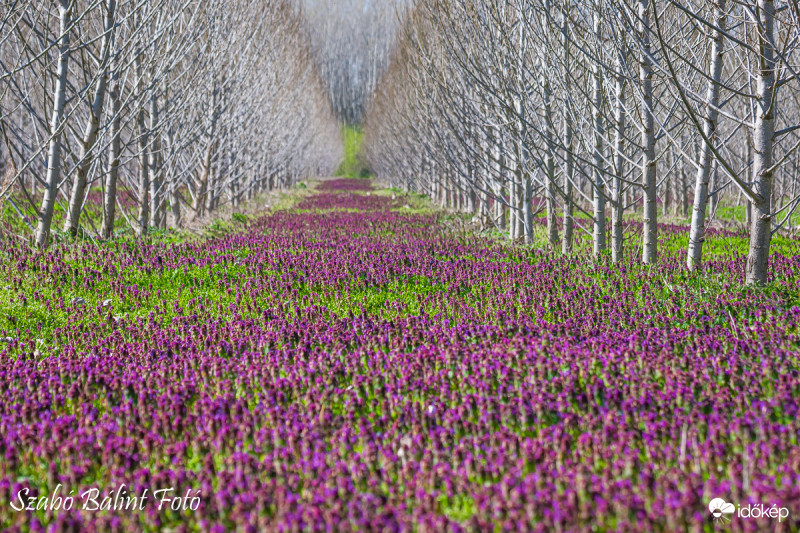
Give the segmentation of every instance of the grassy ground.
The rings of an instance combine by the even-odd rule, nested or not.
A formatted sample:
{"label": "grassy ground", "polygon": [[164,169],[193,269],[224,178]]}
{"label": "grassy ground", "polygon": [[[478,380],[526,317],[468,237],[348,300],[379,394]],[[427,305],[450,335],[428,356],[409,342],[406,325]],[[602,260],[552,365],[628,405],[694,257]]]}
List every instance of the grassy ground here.
{"label": "grassy ground", "polygon": [[349,178],[365,178],[369,176],[369,171],[360,158],[360,151],[363,138],[363,134],[359,127],[349,126],[342,126],[342,136],[344,144],[344,152],[345,158],[337,172],[337,176]]}

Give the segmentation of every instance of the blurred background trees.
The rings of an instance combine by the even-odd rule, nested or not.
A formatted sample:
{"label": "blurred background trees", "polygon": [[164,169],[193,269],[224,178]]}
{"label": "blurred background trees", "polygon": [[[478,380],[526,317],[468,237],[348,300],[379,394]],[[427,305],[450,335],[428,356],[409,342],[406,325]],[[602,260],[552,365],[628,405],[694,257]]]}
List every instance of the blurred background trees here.
{"label": "blurred background trees", "polygon": [[395,42],[396,27],[409,0],[302,0],[304,16],[308,27],[309,41],[314,59],[336,115],[343,123],[352,126],[361,124],[367,104],[376,90],[378,81],[387,68]]}

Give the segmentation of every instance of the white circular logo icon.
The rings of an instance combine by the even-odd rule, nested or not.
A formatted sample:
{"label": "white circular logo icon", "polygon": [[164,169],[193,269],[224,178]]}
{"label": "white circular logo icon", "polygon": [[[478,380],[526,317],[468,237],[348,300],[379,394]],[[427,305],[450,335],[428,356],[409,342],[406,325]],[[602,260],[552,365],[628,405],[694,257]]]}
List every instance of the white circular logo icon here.
{"label": "white circular logo icon", "polygon": [[713,498],[709,504],[709,509],[712,515],[713,521],[729,522],[731,517],[727,516],[735,513],[735,506],[720,498]]}

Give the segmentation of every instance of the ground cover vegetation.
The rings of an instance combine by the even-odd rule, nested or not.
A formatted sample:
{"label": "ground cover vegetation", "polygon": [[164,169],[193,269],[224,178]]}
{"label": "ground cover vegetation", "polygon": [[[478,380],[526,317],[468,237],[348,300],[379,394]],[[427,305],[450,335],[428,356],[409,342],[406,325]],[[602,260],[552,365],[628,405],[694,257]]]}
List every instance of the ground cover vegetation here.
{"label": "ground cover vegetation", "polygon": [[[659,227],[662,256],[657,265],[557,254],[450,229],[456,214],[409,209],[410,199],[396,192],[372,190],[369,180],[326,181],[290,209],[248,221],[215,238],[178,243],[153,239],[33,248],[3,246],[0,373],[0,500],[8,502],[25,487],[36,495],[50,493],[59,483],[82,492],[95,486],[104,494],[124,484],[133,492],[161,486],[201,491],[198,511],[17,512],[0,506],[0,526],[11,531],[82,528],[86,530],[352,530],[715,531],[706,509],[708,499],[724,493],[733,501],[800,506],[800,386],[799,246],[795,239],[773,253],[767,286],[744,286],[746,237],[710,232],[709,242],[739,242],[738,246],[709,246],[703,268],[689,273],[682,260],[685,228]],[[797,530],[799,515],[777,524],[761,519],[737,522],[738,531]]]}

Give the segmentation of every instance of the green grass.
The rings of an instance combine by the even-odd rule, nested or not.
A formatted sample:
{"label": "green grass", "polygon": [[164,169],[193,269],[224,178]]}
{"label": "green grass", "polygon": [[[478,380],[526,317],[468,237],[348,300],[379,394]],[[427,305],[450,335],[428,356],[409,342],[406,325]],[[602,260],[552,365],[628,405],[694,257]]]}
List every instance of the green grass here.
{"label": "green grass", "polygon": [[360,153],[363,137],[363,133],[359,127],[349,126],[342,126],[341,133],[344,145],[344,160],[337,172],[337,176],[352,178],[365,178],[370,176],[369,170],[360,159]]}
{"label": "green grass", "polygon": [[[716,211],[716,219],[726,222],[730,222],[745,223],[746,219],[746,206],[742,205],[743,206],[719,206]],[[792,214],[791,222],[792,226],[800,225],[800,209]],[[776,204],[782,206],[789,199],[785,198],[781,200],[776,200]],[[782,221],[786,215],[785,211],[777,216],[777,220]]]}

